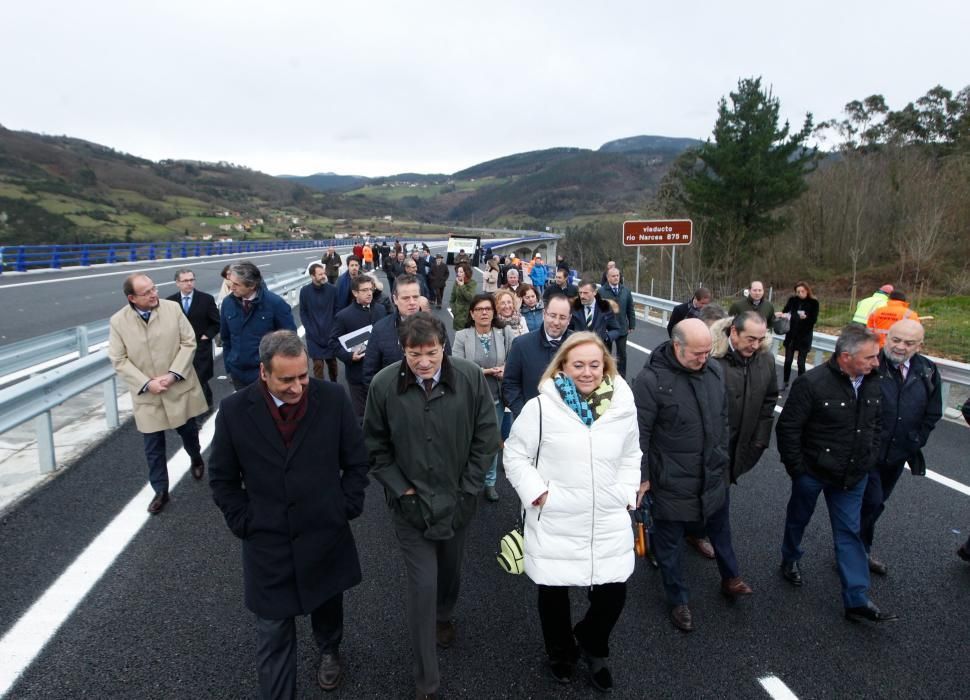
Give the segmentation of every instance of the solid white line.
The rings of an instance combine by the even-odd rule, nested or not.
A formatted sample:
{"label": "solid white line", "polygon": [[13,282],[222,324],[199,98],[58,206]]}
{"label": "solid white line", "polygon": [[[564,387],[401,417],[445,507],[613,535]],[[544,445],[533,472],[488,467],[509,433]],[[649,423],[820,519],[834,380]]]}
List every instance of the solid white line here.
{"label": "solid white line", "polygon": [[[249,253],[240,253],[216,255],[194,258],[184,258],[182,263],[161,266],[155,265],[156,261],[119,262],[115,264],[136,267],[140,266],[144,267],[146,272],[157,270],[172,269],[188,266],[186,261],[193,260],[204,262],[209,260],[230,257],[241,259],[251,258],[259,259],[284,255],[292,255],[300,252],[300,249],[282,252],[261,254],[257,252]],[[0,289],[38,285],[80,280],[111,276],[131,274],[131,269],[108,272],[46,280],[38,280],[0,285]],[[270,265],[266,264],[258,266],[262,268]],[[339,250],[348,246],[338,246]],[[174,284],[174,282],[161,283],[164,284]]]}
{"label": "solid white line", "polygon": [[[7,694],[20,676],[38,656],[79,604],[97,583],[150,518],[145,507],[153,495],[151,484],[147,484],[102,531],[0,640],[0,656],[3,660],[0,670],[0,698]],[[174,491],[190,467],[190,459],[183,447],[168,462],[170,491]],[[213,438],[216,410],[200,429],[200,444],[203,451],[207,449]]]}
{"label": "solid white line", "polygon": [[775,700],[798,700],[797,696],[793,693],[782,680],[775,676],[767,676],[758,679],[760,683],[767,693]]}

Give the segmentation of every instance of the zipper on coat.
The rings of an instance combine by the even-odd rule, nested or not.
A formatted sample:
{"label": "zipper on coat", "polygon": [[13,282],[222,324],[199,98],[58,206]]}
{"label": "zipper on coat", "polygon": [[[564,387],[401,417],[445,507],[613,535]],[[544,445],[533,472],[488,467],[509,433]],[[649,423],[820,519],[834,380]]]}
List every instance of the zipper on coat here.
{"label": "zipper on coat", "polygon": [[591,515],[590,554],[590,585],[592,588],[595,578],[595,540],[596,496],[593,456],[592,431],[592,424],[588,429],[588,436],[589,458],[592,497],[593,501]]}

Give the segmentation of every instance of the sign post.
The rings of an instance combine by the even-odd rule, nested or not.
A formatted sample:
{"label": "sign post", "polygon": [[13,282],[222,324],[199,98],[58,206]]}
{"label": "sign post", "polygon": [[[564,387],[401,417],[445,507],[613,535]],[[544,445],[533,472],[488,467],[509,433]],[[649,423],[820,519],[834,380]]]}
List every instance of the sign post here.
{"label": "sign post", "polygon": [[637,262],[637,288],[639,283],[639,246],[672,246],[670,296],[672,301],[674,297],[674,292],[676,261],[676,246],[691,245],[693,232],[693,220],[646,220],[624,221],[623,226],[623,246],[638,247]]}

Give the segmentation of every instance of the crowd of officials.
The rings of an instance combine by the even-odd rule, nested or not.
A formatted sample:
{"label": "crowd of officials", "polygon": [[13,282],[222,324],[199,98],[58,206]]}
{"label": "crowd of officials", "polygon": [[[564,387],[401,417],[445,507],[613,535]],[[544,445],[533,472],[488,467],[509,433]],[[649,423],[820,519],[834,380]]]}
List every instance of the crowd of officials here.
{"label": "crowd of officials", "polygon": [[[921,450],[942,413],[941,380],[933,362],[920,353],[924,332],[918,318],[884,287],[864,303],[865,320],[843,328],[830,359],[806,372],[805,359],[819,307],[808,284],[800,281],[781,311],[775,312],[759,281],[726,313],[710,304],[711,292],[701,289],[672,313],[668,341],[657,346],[634,381],[626,381],[626,337],[637,323],[632,297],[612,260],[600,281],[574,280],[562,259],[550,279],[540,257],[526,271],[510,260],[483,255],[483,287],[479,291],[468,256],[455,261],[450,305],[455,333],[453,345],[443,322],[428,309],[441,306],[451,269],[429,251],[364,244],[344,261],[333,249],[311,267],[298,304],[306,342],[299,338],[289,304],[266,288],[257,265],[243,261],[227,266],[225,292],[215,298],[195,288],[195,274],[186,267],[174,275],[179,291],[163,301],[149,276],[136,272],[123,282],[127,304],[111,318],[109,355],[132,394],[136,427],[142,434],[154,494],[148,512],[160,513],[169,499],[164,431],[176,429],[191,460],[192,477],[202,480],[205,470],[195,418],[212,410],[213,343],[218,333],[234,393],[220,403],[209,462],[209,486],[231,532],[242,540],[245,602],[256,618],[258,684],[263,698],[296,697],[296,615],[309,615],[320,658],[315,680],[324,691],[339,687],[344,675],[339,650],[343,632],[343,594],[362,577],[350,521],[362,514],[368,476],[380,482],[407,573],[405,597],[417,698],[437,697],[440,681],[436,649],[453,645],[466,534],[481,501],[495,502],[500,466],[523,503],[524,572],[537,586],[537,608],[552,680],[569,684],[582,657],[594,688],[608,693],[614,685],[608,663],[610,634],[623,609],[635,559],[630,513],[649,511],[650,552],[659,567],[672,624],[686,633],[695,629],[682,564],[684,544],[690,541],[717,561],[721,592],[731,600],[752,595],[733,549],[729,514],[731,487],[760,461],[773,432],[792,485],[780,551],[780,577],[795,587],[803,584],[801,539],[821,494],[828,505],[845,616],[850,621],[888,622],[897,618],[869,599],[869,573],[886,574],[889,565],[872,556],[876,524],[907,462],[915,475],[925,471]],[[786,325],[783,392],[797,352],[798,372],[776,425],[775,410],[780,391],[770,342],[776,324]],[[575,625],[570,614],[569,587],[584,588],[590,605]],[[336,383],[338,359],[344,365],[347,390]],[[382,266],[390,287],[388,296],[375,271]],[[889,306],[891,323],[873,316]],[[957,552],[970,561],[970,541]]]}

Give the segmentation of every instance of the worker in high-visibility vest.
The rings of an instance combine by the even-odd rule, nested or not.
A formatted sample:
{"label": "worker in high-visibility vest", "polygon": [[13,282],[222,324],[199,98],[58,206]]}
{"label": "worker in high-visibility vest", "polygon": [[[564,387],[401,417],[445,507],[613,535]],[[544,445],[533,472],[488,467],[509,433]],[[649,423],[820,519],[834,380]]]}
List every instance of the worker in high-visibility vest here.
{"label": "worker in high-visibility vest", "polygon": [[886,305],[890,294],[894,289],[892,284],[886,284],[881,287],[870,296],[863,299],[857,305],[852,321],[861,325],[866,325],[868,318],[876,309]]}
{"label": "worker in high-visibility vest", "polygon": [[867,320],[867,326],[875,332],[879,338],[880,348],[884,346],[890,327],[900,320],[908,319],[920,322],[918,314],[910,308],[903,292],[894,290],[890,293],[886,304],[878,308],[870,314]]}

